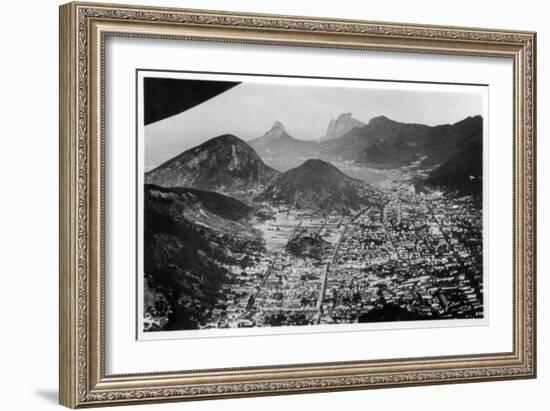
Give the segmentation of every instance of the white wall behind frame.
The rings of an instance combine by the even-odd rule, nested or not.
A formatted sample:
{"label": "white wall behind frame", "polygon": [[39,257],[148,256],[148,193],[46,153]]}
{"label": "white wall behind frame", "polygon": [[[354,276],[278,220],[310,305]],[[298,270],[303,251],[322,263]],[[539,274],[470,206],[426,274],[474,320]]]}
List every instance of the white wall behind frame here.
{"label": "white wall behind frame", "polygon": [[[31,0],[24,2],[6,2],[3,6],[4,19],[0,27],[3,55],[0,71],[0,101],[3,115],[0,124],[0,168],[2,179],[2,200],[0,204],[2,295],[0,302],[4,319],[0,347],[2,410],[62,410],[56,403],[57,389],[57,131],[57,6],[62,2],[49,0]],[[123,410],[178,410],[217,411],[335,409],[396,409],[423,410],[434,407],[447,411],[480,410],[546,410],[550,386],[550,346],[549,341],[550,299],[543,298],[550,285],[550,256],[548,252],[550,221],[550,191],[545,183],[550,177],[550,164],[544,157],[550,154],[550,145],[546,136],[550,135],[550,123],[544,114],[550,110],[550,85],[546,73],[550,71],[550,29],[545,2],[534,0],[514,1],[481,1],[465,0],[457,2],[395,0],[383,2],[280,0],[227,0],[223,2],[212,0],[125,0],[137,4],[154,4],[162,6],[203,8],[407,22],[538,30],[539,159],[539,283],[539,378],[535,380],[423,387],[199,402],[195,403],[131,406]]]}

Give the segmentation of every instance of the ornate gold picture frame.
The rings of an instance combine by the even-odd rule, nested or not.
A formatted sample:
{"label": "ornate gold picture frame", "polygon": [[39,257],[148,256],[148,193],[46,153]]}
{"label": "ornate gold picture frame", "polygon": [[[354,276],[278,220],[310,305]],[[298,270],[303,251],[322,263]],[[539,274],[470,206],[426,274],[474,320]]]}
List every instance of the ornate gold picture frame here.
{"label": "ornate gold picture frame", "polygon": [[[70,3],[60,7],[60,403],[71,408],[122,404],[299,393],[528,378],[536,377],[536,34],[530,32],[372,22],[193,10],[83,3]],[[513,127],[513,175],[508,176],[513,183],[513,261],[512,347],[511,351],[425,357],[365,359],[274,365],[266,358],[263,366],[242,365],[237,367],[115,374],[106,372],[106,327],[105,302],[106,284],[105,211],[110,205],[105,199],[105,108],[106,91],[105,70],[106,58],[105,45],[109,38],[137,38],[145,40],[200,41],[224,44],[247,44],[261,47],[276,46],[400,53],[410,55],[498,58],[512,62],[513,112],[509,113]]]}

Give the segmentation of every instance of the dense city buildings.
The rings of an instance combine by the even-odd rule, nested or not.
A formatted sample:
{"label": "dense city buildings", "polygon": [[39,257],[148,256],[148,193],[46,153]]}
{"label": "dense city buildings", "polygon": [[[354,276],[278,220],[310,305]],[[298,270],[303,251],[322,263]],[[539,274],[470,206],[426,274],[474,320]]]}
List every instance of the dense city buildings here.
{"label": "dense city buildings", "polygon": [[346,111],[329,123],[326,139],[302,140],[292,137],[279,120],[262,136],[245,141],[233,134],[220,134],[180,153],[144,173],[143,263],[144,331],[291,326],[484,318],[483,201],[483,118],[476,114],[455,123],[433,126],[395,121],[383,116],[373,117],[366,123],[355,119]]}
{"label": "dense city buildings", "polygon": [[255,224],[265,240],[265,248],[257,250],[252,257],[257,263],[244,269],[238,265],[230,267],[235,280],[223,286],[224,297],[201,328],[245,327],[439,319],[483,318],[482,211],[480,201],[472,196],[459,196],[438,191],[416,192],[412,183],[416,176],[413,170],[404,169],[382,183],[376,191],[369,191],[369,204],[349,215],[333,212],[326,214],[316,210],[298,209],[288,206],[262,205],[271,217]]}

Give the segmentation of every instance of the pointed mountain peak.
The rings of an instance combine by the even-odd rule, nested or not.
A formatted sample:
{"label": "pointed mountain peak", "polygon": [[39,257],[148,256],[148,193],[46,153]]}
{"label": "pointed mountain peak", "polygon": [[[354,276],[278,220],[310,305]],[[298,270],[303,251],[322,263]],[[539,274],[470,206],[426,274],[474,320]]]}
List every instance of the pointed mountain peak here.
{"label": "pointed mountain peak", "polygon": [[262,136],[258,139],[261,141],[268,142],[266,141],[282,138],[280,137],[289,136],[285,127],[281,122],[277,121],[275,121],[275,122],[271,128]]}
{"label": "pointed mountain peak", "polygon": [[352,113],[348,112],[344,113],[341,113],[336,119],[332,119],[329,124],[325,136],[320,139],[322,140],[326,140],[339,138],[353,129],[353,128],[366,126],[364,123],[352,117]]}
{"label": "pointed mountain peak", "polygon": [[277,121],[276,120],[271,129],[272,130],[279,130],[286,133],[287,131],[285,127],[281,122]]}

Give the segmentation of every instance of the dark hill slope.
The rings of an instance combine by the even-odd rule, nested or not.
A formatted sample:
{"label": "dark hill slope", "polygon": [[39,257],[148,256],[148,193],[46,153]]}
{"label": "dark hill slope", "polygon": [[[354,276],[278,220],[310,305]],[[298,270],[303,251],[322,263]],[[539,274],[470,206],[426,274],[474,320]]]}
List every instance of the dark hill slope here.
{"label": "dark hill slope", "polygon": [[230,134],[226,134],[209,140],[200,145],[182,153],[147,173],[145,179],[147,183],[167,187],[189,187],[204,190],[211,190],[228,191],[242,189],[250,189],[266,185],[277,176],[278,172],[265,164],[253,148],[240,139]]}
{"label": "dark hill slope", "polygon": [[249,225],[246,218],[253,209],[239,201],[219,194],[184,188],[173,189],[147,185],[144,194],[144,274],[145,278],[144,305],[149,331],[195,329],[208,320],[208,313],[223,296],[220,295],[222,286],[232,280],[226,265],[248,264],[235,256],[261,246],[261,242]]}
{"label": "dark hill slope", "polygon": [[329,163],[316,159],[309,159],[301,165],[282,174],[261,194],[254,199],[258,201],[271,201],[286,204],[300,208],[317,209],[329,212],[333,210],[345,211],[359,208],[362,201],[359,189],[361,182],[348,176]]}
{"label": "dark hill slope", "polygon": [[453,156],[431,172],[426,182],[431,186],[438,187],[448,191],[455,191],[461,194],[470,194],[480,196],[482,191],[483,179],[483,152],[481,144],[472,144],[464,150]]}

